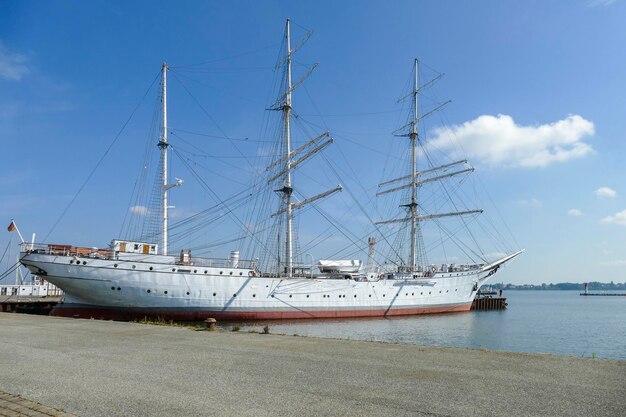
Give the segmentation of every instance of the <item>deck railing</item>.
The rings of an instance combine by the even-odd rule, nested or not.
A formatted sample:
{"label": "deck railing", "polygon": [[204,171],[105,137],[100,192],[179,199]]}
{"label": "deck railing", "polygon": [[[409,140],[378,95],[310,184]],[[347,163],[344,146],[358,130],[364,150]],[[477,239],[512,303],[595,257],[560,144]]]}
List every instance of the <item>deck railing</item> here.
{"label": "deck railing", "polygon": [[[147,262],[167,264],[176,264],[185,267],[204,267],[225,268],[256,269],[257,262],[253,260],[249,260],[239,259],[235,261],[223,258],[214,258],[194,257],[183,263],[179,262],[178,257],[170,256],[131,254],[137,256],[132,262]],[[58,256],[72,256],[84,258],[115,259],[121,255],[128,255],[127,253],[119,254],[112,253],[111,249],[105,249],[81,247],[70,245],[30,243],[22,243],[20,251],[24,253],[33,253],[46,254]]]}

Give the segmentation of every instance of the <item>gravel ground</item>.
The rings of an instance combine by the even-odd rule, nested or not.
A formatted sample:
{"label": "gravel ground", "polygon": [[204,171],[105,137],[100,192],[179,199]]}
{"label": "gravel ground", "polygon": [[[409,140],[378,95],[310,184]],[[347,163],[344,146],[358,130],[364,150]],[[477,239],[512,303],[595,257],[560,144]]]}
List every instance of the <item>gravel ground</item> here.
{"label": "gravel ground", "polygon": [[186,328],[0,313],[0,390],[82,416],[430,416],[624,416],[626,408],[626,361],[606,360],[382,343],[246,333],[194,331]]}

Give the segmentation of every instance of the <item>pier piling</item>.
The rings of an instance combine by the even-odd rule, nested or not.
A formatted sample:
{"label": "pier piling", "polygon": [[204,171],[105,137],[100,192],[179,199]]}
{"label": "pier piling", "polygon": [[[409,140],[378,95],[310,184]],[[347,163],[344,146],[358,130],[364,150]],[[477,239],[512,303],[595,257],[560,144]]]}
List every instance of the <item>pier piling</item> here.
{"label": "pier piling", "polygon": [[501,310],[505,309],[507,305],[506,298],[502,297],[476,297],[472,304],[471,310],[483,311],[492,310]]}

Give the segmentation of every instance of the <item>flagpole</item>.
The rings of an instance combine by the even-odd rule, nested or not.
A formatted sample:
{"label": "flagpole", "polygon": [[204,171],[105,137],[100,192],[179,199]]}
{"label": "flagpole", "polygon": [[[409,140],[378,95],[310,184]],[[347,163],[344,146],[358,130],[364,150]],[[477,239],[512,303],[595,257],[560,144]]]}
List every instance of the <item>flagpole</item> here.
{"label": "flagpole", "polygon": [[11,223],[17,232],[20,238],[21,242],[21,243],[25,243],[25,241],[14,220],[12,219]]}

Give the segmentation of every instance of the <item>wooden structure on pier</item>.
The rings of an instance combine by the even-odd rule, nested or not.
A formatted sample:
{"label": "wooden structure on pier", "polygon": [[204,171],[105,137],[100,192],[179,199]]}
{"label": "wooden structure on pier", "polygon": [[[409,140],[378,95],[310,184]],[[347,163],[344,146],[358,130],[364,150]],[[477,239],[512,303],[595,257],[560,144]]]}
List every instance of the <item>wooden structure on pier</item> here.
{"label": "wooden structure on pier", "polygon": [[480,296],[475,298],[472,304],[471,310],[483,311],[492,310],[501,310],[505,309],[507,305],[505,297],[484,297]]}
{"label": "wooden structure on pier", "polygon": [[0,312],[9,312],[43,315],[48,315],[61,298],[60,296],[53,296],[51,297],[14,297],[0,298]]}

